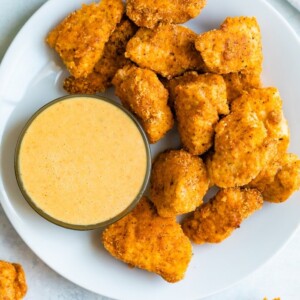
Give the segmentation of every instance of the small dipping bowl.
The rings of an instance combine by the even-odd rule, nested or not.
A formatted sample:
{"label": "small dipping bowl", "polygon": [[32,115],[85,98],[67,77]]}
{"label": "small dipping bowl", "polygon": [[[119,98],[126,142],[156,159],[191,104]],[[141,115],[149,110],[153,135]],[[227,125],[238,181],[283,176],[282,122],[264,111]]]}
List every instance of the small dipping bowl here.
{"label": "small dipping bowl", "polygon": [[151,156],[149,144],[145,133],[134,116],[120,105],[111,100],[100,96],[74,95],[59,98],[42,107],[31,117],[20,134],[15,153],[15,171],[18,184],[23,195],[32,208],[44,218],[53,223],[66,228],[78,230],[88,230],[106,226],[115,222],[130,212],[141,198],[148,184],[151,168]]}

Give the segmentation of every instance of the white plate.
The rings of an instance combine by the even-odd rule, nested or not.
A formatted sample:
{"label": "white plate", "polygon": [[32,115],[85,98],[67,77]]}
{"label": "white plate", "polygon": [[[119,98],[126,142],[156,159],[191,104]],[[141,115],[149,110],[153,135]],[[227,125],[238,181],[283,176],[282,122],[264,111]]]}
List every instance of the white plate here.
{"label": "white plate", "polygon": [[[194,246],[194,255],[184,280],[175,284],[167,284],[160,277],[138,269],[132,269],[108,255],[100,243],[100,231],[78,232],[60,228],[44,220],[32,210],[22,197],[16,183],[13,167],[14,148],[21,129],[32,113],[49,101],[64,94],[61,84],[66,74],[61,62],[43,41],[48,31],[67,14],[80,6],[83,0],[50,0],[29,20],[15,39],[2,62],[0,77],[0,99],[1,177],[0,185],[2,205],[13,226],[31,249],[54,270],[71,281],[91,291],[114,298],[133,299],[190,299],[201,298],[231,285],[261,266],[282,247],[296,229],[300,221],[299,215],[300,207],[296,193],[288,202],[278,205],[264,204],[263,209],[244,222],[239,230],[221,244],[215,245]],[[300,63],[300,45],[296,36],[279,14],[265,2],[261,0],[209,0],[201,16],[187,24],[197,32],[216,28],[226,16],[245,15],[256,16],[261,26],[264,49],[264,84],[278,86],[284,101],[284,110],[290,126],[292,140],[290,151],[300,154],[299,124],[297,120],[300,114],[299,93]],[[177,145],[178,141],[172,133],[153,149],[154,155],[159,150]],[[107,95],[112,96],[112,90]]]}

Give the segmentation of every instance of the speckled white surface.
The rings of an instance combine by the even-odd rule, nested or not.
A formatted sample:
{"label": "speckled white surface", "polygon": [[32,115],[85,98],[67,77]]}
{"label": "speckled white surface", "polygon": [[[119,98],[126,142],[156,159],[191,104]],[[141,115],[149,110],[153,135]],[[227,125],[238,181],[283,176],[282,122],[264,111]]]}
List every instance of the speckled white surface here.
{"label": "speckled white surface", "polygon": [[[64,300],[107,300],[108,298],[96,295],[92,293],[88,292],[66,280],[46,266],[43,262],[38,259],[17,234],[6,217],[0,205],[0,259],[22,263],[26,272],[29,289],[25,300]],[[299,229],[286,247],[275,257],[253,274],[234,286],[216,295],[207,298],[207,300],[262,300],[265,296],[272,300],[275,297],[281,297],[282,300],[296,300],[300,299],[300,230]],[[7,48],[15,35],[25,22],[39,6],[43,4],[46,0],[0,0],[0,60],[1,60]],[[268,0],[287,20],[298,34],[300,37],[300,13],[284,0]],[[260,245],[256,245],[259,252]]]}
{"label": "speckled white surface", "polygon": [[288,0],[294,7],[300,11],[300,0]]}

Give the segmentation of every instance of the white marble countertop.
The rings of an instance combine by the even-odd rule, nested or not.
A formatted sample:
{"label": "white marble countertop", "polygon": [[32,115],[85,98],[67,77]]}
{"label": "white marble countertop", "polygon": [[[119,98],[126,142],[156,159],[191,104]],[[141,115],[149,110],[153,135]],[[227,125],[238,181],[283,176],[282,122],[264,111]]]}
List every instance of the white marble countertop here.
{"label": "white marble countertop", "polygon": [[[299,229],[294,236],[281,252],[262,267],[250,276],[234,286],[216,295],[207,298],[207,300],[261,300],[265,297],[272,299],[279,296],[283,300],[300,300],[300,231]],[[31,251],[14,230],[4,213],[0,204],[0,259],[9,261],[20,262],[24,267],[26,272],[29,289],[25,299],[30,300],[64,299],[77,300],[81,299],[90,300],[108,300],[108,298],[97,295],[87,291],[75,285],[54,272],[47,266]],[[46,0],[0,0],[0,61],[13,38],[18,31],[26,21]],[[300,36],[300,13],[284,0],[268,0],[287,20]]]}

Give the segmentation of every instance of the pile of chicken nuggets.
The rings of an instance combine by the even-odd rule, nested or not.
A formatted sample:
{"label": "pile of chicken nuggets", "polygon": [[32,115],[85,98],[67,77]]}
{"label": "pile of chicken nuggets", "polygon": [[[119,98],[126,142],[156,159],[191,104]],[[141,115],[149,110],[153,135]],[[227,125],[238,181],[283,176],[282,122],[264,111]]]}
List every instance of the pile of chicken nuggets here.
{"label": "pile of chicken nuggets", "polygon": [[[59,54],[71,74],[64,82],[64,87],[68,93],[92,94],[103,92],[112,84],[123,105],[135,115],[143,127],[151,144],[162,139],[176,124],[182,144],[181,149],[170,149],[158,155],[153,164],[149,197],[144,196],[132,212],[119,221],[111,225],[103,232],[102,241],[109,253],[128,264],[159,274],[168,282],[177,282],[183,278],[192,256],[191,241],[197,244],[221,242],[240,226],[243,220],[261,208],[264,201],[277,203],[285,201],[300,185],[300,160],[296,155],[287,152],[289,144],[289,130],[282,108],[282,102],[278,90],[273,87],[263,87],[260,79],[263,58],[260,28],[255,17],[227,17],[218,29],[198,34],[180,24],[198,15],[205,6],[205,0],[128,0],[125,4],[120,0],[104,0],[87,5],[72,13],[48,34],[47,43]],[[214,186],[219,188],[215,196],[204,204],[203,199],[209,189]],[[176,216],[186,214],[180,225],[176,220]]]}

